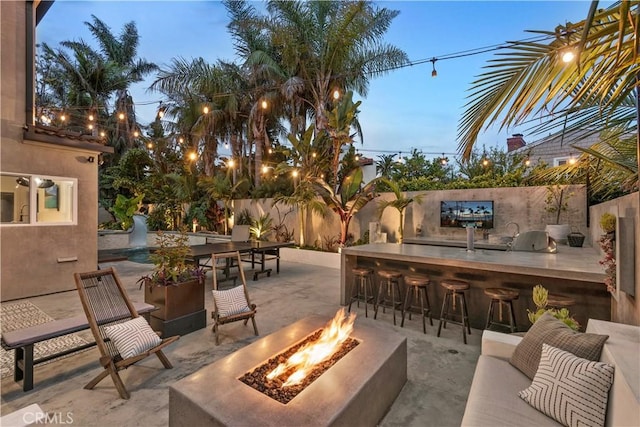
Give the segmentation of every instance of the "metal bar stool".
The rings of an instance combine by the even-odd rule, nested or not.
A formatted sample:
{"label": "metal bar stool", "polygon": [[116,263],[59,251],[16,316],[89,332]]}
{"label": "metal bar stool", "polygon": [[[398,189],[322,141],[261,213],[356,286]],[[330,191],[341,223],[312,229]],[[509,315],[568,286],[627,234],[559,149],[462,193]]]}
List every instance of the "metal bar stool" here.
{"label": "metal bar stool", "polygon": [[[467,340],[466,336],[467,332],[471,334],[465,295],[464,291],[470,289],[470,284],[466,281],[450,279],[441,280],[440,284],[446,291],[443,302],[437,336],[439,337],[441,332],[442,327],[446,328],[447,322],[457,324],[462,326],[464,344]],[[456,314],[456,296],[459,300],[460,310],[460,314]],[[450,304],[453,312],[449,314],[449,306]],[[460,317],[460,322],[454,319],[458,316]]]}
{"label": "metal bar stool", "polygon": [[357,301],[358,308],[359,306],[360,299],[363,299],[365,303],[365,317],[368,317],[368,303],[371,302],[373,308],[375,308],[375,295],[373,291],[373,269],[360,267],[356,267],[351,270],[354,276],[354,280],[352,286],[351,298],[349,303],[348,312],[350,312],[353,301]]}
{"label": "metal bar stool", "polygon": [[[391,294],[391,304],[393,311],[393,315],[394,325],[396,325],[396,308],[402,310],[401,292],[400,291],[399,282],[402,275],[399,271],[393,270],[379,270],[378,274],[382,279],[379,286],[377,302],[375,309],[374,319],[377,319],[378,310],[381,304],[383,305],[383,313],[385,312],[385,308],[384,304],[386,300],[386,295]],[[386,290],[382,288],[386,284]]]}
{"label": "metal bar stool", "polygon": [[[514,290],[503,288],[489,288],[484,289],[484,293],[491,298],[487,318],[485,329],[489,329],[492,324],[509,327],[512,334],[516,331],[517,326],[513,306],[513,301],[519,298],[519,292]],[[509,310],[509,326],[502,322],[503,317],[502,308],[504,304]],[[499,321],[493,321],[495,305],[497,304],[499,313],[498,315]]]}
{"label": "metal bar stool", "polygon": [[404,278],[404,282],[406,286],[405,300],[403,309],[401,327],[404,327],[405,317],[408,310],[409,312],[409,318],[411,321],[411,308],[413,307],[414,297],[420,300],[420,304],[422,317],[423,331],[426,335],[426,323],[425,318],[427,313],[428,314],[430,325],[433,326],[431,310],[430,304],[428,296],[427,287],[430,283],[430,279],[428,276],[420,275],[406,275]]}

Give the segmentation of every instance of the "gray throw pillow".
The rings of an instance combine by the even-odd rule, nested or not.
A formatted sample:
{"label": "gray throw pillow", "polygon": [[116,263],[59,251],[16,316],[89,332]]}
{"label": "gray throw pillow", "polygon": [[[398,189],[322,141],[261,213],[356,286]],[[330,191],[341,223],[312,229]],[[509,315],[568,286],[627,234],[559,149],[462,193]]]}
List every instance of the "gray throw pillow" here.
{"label": "gray throw pillow", "polygon": [[532,326],[517,346],[510,360],[511,364],[525,374],[528,378],[533,379],[537,371],[541,355],[543,343],[571,353],[578,357],[593,361],[599,361],[604,342],[608,339],[608,335],[602,335],[578,332],[573,330],[549,313],[545,313]]}

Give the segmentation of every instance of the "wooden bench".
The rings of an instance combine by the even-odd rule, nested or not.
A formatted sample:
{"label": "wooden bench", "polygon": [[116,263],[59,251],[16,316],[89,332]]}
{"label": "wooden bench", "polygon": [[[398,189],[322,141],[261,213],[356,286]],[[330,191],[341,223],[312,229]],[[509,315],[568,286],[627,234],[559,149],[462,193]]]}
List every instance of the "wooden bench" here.
{"label": "wooden bench", "polygon": [[[3,333],[1,343],[2,347],[6,350],[15,350],[14,365],[14,382],[23,381],[23,391],[33,390],[33,371],[34,365],[48,361],[68,354],[95,346],[95,342],[88,343],[34,360],[34,344],[50,339],[89,329],[89,325],[86,316],[82,314],[74,317],[57,320],[21,329]],[[138,313],[148,319],[150,312],[156,310],[155,306],[149,304],[134,302],[134,307]]]}

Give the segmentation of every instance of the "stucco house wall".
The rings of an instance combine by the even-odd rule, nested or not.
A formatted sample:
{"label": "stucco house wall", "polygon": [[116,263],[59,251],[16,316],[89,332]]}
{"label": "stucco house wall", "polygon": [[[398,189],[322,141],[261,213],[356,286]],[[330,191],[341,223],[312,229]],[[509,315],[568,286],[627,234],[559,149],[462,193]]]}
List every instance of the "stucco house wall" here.
{"label": "stucco house wall", "polygon": [[[24,126],[31,123],[31,118],[27,118],[27,90],[26,55],[28,42],[25,29],[27,18],[27,1],[2,1],[0,5],[2,36],[1,63],[1,94],[0,173],[34,174],[77,179],[77,225],[47,225],[1,224],[0,229],[0,253],[1,257],[0,274],[0,299],[4,301],[74,289],[73,272],[90,271],[97,269],[97,172],[98,162],[87,162],[88,156],[97,156],[96,150],[67,147],[24,139]],[[63,262],[74,257],[77,261]]]}

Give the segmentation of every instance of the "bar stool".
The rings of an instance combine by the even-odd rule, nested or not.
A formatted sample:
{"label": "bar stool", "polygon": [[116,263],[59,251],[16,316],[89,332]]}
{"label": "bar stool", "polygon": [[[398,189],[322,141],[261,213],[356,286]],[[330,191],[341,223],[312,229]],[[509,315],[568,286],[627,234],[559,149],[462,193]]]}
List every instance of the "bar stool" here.
{"label": "bar stool", "polygon": [[360,267],[356,267],[351,270],[354,276],[354,280],[352,287],[351,297],[348,309],[350,313],[353,300],[357,301],[358,308],[359,306],[360,299],[363,298],[365,303],[365,317],[368,317],[368,303],[372,302],[372,308],[375,308],[375,295],[373,291],[373,269]]}
{"label": "bar stool", "polygon": [[[411,321],[411,308],[413,307],[414,297],[420,300],[421,313],[422,315],[423,331],[426,335],[426,323],[425,318],[427,313],[428,314],[430,325],[433,326],[431,310],[428,296],[427,287],[430,283],[430,279],[428,276],[411,274],[404,276],[404,282],[406,286],[406,290],[402,318],[401,327],[403,327],[407,310],[409,313],[409,318]],[[427,308],[425,309],[425,302]]]}
{"label": "bar stool", "polygon": [[[505,305],[509,310],[509,326],[511,333],[516,332],[516,321],[513,306],[513,301],[519,298],[519,291],[503,288],[489,288],[484,289],[484,293],[491,298],[487,318],[485,329],[489,329],[492,324],[507,326],[506,324],[502,322],[502,306]],[[499,316],[499,321],[493,321],[495,305],[498,304]]]}
{"label": "bar stool", "polygon": [[[450,279],[445,279],[440,282],[440,284],[446,291],[443,302],[437,336],[439,337],[441,332],[442,327],[446,328],[446,323],[448,322],[460,325],[462,326],[464,343],[467,343],[466,333],[471,334],[471,331],[468,318],[468,314],[465,295],[464,291],[470,289],[470,284],[466,281]],[[460,314],[456,314],[456,296],[459,300],[460,304]],[[461,318],[460,322],[454,319],[457,315]],[[450,303],[453,312],[449,314],[449,307]]]}
{"label": "bar stool", "polygon": [[[401,296],[399,282],[402,275],[399,271],[393,270],[379,270],[378,274],[382,279],[379,286],[377,302],[375,309],[374,319],[377,319],[378,310],[381,304],[383,304],[383,313],[385,312],[385,308],[384,304],[386,300],[386,295],[391,294],[391,302],[393,313],[394,325],[396,325],[396,308],[402,310],[402,301],[400,300]],[[386,290],[382,289],[385,284],[386,286]]]}
{"label": "bar stool", "polygon": [[547,306],[551,308],[567,308],[572,306],[576,304],[575,299],[565,295],[557,294],[553,294],[549,293],[547,300]]}

